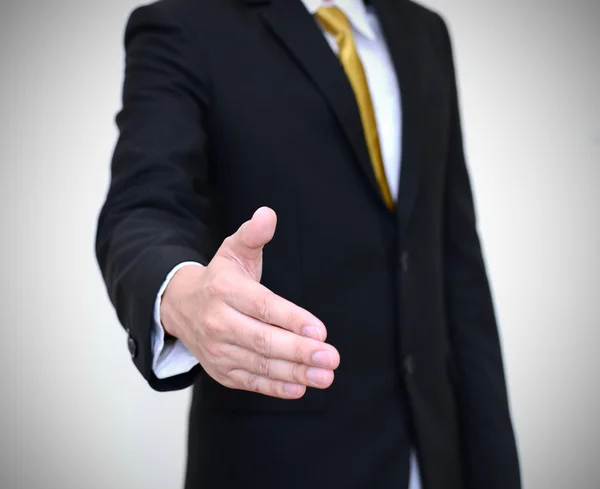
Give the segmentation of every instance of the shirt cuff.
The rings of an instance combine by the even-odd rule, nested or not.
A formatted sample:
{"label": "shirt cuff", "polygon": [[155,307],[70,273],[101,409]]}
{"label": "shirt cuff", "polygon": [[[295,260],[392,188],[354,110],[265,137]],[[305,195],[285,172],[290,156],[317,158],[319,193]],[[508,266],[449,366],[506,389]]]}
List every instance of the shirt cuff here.
{"label": "shirt cuff", "polygon": [[154,309],[154,322],[151,334],[152,354],[153,356],[152,367],[154,373],[158,379],[164,379],[189,372],[192,368],[198,364],[198,361],[190,351],[180,340],[165,342],[165,331],[160,318],[160,309],[163,295],[173,276],[182,268],[189,265],[198,266],[204,266],[196,262],[183,262],[173,268],[166,278],[158,292],[155,302]]}

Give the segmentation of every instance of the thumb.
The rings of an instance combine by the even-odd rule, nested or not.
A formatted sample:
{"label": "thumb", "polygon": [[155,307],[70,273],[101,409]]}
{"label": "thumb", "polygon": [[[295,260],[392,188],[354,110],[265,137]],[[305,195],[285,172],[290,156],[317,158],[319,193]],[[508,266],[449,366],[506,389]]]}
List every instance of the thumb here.
{"label": "thumb", "polygon": [[241,225],[238,231],[228,238],[224,243],[221,249],[227,257],[235,259],[245,266],[251,271],[260,273],[260,269],[262,264],[262,251],[264,246],[272,240],[275,232],[277,221],[276,213],[271,209],[267,207],[261,207],[253,214],[252,218]]}

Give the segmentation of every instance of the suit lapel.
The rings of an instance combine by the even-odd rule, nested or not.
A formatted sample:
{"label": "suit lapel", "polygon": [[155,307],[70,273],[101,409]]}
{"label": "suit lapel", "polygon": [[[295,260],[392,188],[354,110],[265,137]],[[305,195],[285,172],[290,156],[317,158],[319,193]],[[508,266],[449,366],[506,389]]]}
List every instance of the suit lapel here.
{"label": "suit lapel", "polygon": [[359,166],[373,191],[377,193],[378,198],[384,206],[372,168],[358,109],[351,86],[337,58],[329,46],[318,26],[299,0],[262,0],[268,4],[261,12],[262,18],[268,28],[285,48],[301,69],[312,81],[329,105],[352,149]]}
{"label": "suit lapel", "polygon": [[411,20],[408,1],[403,0],[371,0],[381,24],[396,71],[401,93],[402,113],[402,155],[399,191],[397,201],[397,215],[401,238],[407,226],[418,191],[422,161],[423,128],[425,108],[423,105],[426,99],[424,92],[424,79],[422,62],[418,52],[422,44],[419,38],[419,34]]}

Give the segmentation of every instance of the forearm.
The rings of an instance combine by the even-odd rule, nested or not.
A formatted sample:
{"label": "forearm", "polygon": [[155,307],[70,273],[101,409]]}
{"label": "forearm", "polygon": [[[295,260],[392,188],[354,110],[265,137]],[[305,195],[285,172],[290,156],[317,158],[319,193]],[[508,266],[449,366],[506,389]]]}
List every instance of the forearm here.
{"label": "forearm", "polygon": [[112,162],[112,176],[109,190],[98,223],[96,252],[109,294],[121,323],[135,343],[135,365],[154,388],[161,390],[184,386],[189,380],[173,379],[170,384],[158,382],[152,371],[151,338],[155,300],[160,287],[171,270],[180,263],[190,261],[207,263],[216,249],[212,225],[213,214],[203,117],[207,99],[202,81],[205,76],[199,63],[189,61],[194,55],[188,52],[189,42],[180,21],[171,19],[160,3],[135,10],[130,18],[125,35],[126,66],[123,90],[123,107],[117,118],[119,137]]}
{"label": "forearm", "polygon": [[126,219],[121,226],[128,231],[119,234],[119,228],[112,235],[115,241],[108,240],[99,246],[98,256],[109,294],[121,323],[127,331],[134,348],[133,361],[140,372],[155,390],[171,390],[187,387],[193,379],[193,375],[176,376],[160,382],[153,368],[153,353],[152,334],[155,318],[154,314],[157,295],[169,272],[178,264],[185,261],[204,261],[198,252],[188,247],[161,243],[150,243],[140,237],[151,236],[161,232],[146,230],[140,226],[127,227]]}
{"label": "forearm", "polygon": [[466,481],[468,489],[520,489],[520,478],[515,441],[509,409],[501,346],[492,298],[478,232],[473,197],[464,155],[456,85],[450,40],[446,27],[442,22],[442,36],[447,52],[447,67],[453,90],[453,105],[450,122],[450,134],[447,151],[444,214],[444,268],[448,333],[450,338],[455,377],[455,388],[458,404]]}

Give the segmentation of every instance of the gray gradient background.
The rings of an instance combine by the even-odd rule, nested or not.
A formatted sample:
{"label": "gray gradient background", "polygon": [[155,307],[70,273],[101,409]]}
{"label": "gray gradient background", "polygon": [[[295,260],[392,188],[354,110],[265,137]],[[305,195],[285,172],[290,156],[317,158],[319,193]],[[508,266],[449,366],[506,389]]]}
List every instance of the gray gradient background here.
{"label": "gray gradient background", "polygon": [[[179,487],[183,476],[188,392],[157,394],[147,387],[131,363],[124,334],[107,299],[93,255],[94,223],[108,183],[108,164],[116,135],[113,117],[119,106],[122,71],[122,28],[134,1],[11,1],[0,4],[0,48],[2,67],[0,98],[1,133],[0,221],[2,225],[0,341],[0,488],[162,489]],[[600,294],[600,191],[600,1],[432,0],[425,3],[442,12],[451,25],[456,54],[468,158],[475,188],[480,226],[501,327],[512,404],[526,489],[573,488],[600,489]]]}

